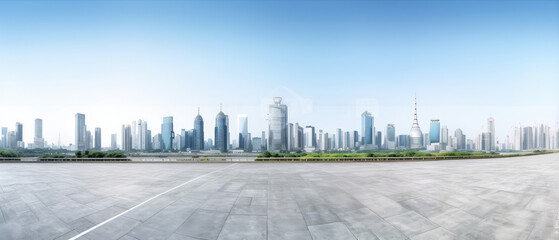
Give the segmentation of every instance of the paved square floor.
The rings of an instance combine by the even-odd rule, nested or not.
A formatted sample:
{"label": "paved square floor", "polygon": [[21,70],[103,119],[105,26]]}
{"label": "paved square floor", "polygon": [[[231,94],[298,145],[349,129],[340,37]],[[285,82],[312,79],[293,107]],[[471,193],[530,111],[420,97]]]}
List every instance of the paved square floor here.
{"label": "paved square floor", "polygon": [[367,163],[240,163],[234,164],[214,163],[0,163],[0,239],[69,239],[76,236],[83,239],[340,239],[559,239],[559,153],[537,156],[494,159],[415,162]]}

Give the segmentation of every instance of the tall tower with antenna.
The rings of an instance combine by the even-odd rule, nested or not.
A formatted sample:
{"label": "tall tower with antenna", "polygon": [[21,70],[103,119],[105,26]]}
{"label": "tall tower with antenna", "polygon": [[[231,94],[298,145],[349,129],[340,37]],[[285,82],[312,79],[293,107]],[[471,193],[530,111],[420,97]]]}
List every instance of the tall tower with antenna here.
{"label": "tall tower with antenna", "polygon": [[418,149],[423,148],[423,134],[420,128],[418,123],[417,108],[417,98],[418,97],[414,96],[415,105],[414,106],[414,118],[410,133],[410,148],[414,149]]}

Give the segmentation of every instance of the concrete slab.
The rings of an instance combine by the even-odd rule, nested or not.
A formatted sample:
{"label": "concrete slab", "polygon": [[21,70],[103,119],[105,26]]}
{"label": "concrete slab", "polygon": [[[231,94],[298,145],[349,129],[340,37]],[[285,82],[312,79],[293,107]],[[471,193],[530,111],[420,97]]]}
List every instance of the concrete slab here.
{"label": "concrete slab", "polygon": [[[559,154],[511,158],[445,161],[374,163],[252,163],[231,165],[226,163],[41,163],[0,163],[0,239],[67,239],[90,229],[97,224],[130,209],[134,209],[91,231],[79,239],[336,239],[554,239],[559,236]],[[157,195],[192,179],[209,173],[227,166],[227,171],[218,171],[161,195]],[[153,196],[159,196],[142,205],[138,205]]]}

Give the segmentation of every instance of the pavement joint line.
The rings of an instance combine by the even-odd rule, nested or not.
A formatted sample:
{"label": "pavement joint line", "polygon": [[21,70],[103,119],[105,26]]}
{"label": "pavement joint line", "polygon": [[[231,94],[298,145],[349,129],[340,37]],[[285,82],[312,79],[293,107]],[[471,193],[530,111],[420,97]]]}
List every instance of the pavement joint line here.
{"label": "pavement joint line", "polygon": [[183,183],[165,191],[154,196],[125,211],[102,222],[84,231],[69,239],[69,240],[73,240],[77,239],[94,230],[131,211],[163,195],[192,182],[209,175],[215,173],[233,166],[238,164],[239,163],[235,163],[228,166],[220,168],[211,172],[201,175],[195,178],[189,180]]}

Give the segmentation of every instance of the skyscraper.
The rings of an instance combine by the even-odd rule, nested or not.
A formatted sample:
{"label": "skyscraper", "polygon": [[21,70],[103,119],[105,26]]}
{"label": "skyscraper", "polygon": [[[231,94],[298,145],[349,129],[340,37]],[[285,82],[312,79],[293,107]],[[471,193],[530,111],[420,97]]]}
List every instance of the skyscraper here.
{"label": "skyscraper", "polygon": [[[410,148],[414,149],[418,149],[423,147],[423,134],[420,128],[418,123],[417,110],[417,98],[415,98],[414,119],[410,133],[409,138],[409,143]],[[399,145],[402,146],[402,144]]]}
{"label": "skyscraper", "polygon": [[374,134],[373,130],[374,126],[374,119],[372,115],[367,111],[366,111],[362,113],[361,118],[361,146],[365,147],[368,145],[372,145],[374,141],[373,138],[374,138]]}
{"label": "skyscraper", "polygon": [[336,135],[337,141],[336,139],[337,145],[337,149],[343,149],[343,136],[342,129],[338,128],[336,131]]}
{"label": "skyscraper", "polygon": [[201,118],[199,107],[198,110],[198,114],[195,118],[194,122],[193,137],[194,141],[193,146],[193,150],[204,150],[204,122],[202,116]]}
{"label": "skyscraper", "polygon": [[22,139],[23,133],[23,125],[21,123],[17,122],[16,123],[16,141],[19,142],[23,142],[23,137]]}
{"label": "skyscraper", "polygon": [[115,133],[116,134],[111,134],[111,150],[116,150],[117,148],[117,134]]}
{"label": "skyscraper", "polygon": [[439,143],[440,141],[440,123],[438,119],[433,119],[435,120],[431,120],[430,129],[430,143]]}
{"label": "skyscraper", "polygon": [[122,125],[122,137],[121,150],[125,151],[127,152],[132,150],[132,145],[131,126],[129,125]]}
{"label": "skyscraper", "polygon": [[316,138],[315,127],[309,125],[305,127],[304,131],[305,141],[304,139],[305,144],[304,148],[306,152],[311,152],[315,150],[317,146],[316,145]]}
{"label": "skyscraper", "polygon": [[466,136],[465,136],[460,128],[459,128],[455,130],[455,138],[457,142],[456,146],[456,150],[466,150]]}
{"label": "skyscraper", "polygon": [[293,129],[294,133],[293,134],[293,145],[292,149],[295,150],[300,150],[304,148],[304,143],[303,145],[304,139],[304,131],[303,127],[299,126],[299,124],[297,123],[295,123]]}
{"label": "skyscraper", "polygon": [[43,128],[42,119],[35,119],[35,129],[34,144],[34,148],[44,148],[44,140],[42,136]]}
{"label": "skyscraper", "polygon": [[244,149],[247,150],[248,144],[250,140],[248,137],[248,115],[244,114],[240,114],[237,116],[237,120],[238,140],[238,144],[240,149]]}
{"label": "skyscraper", "polygon": [[1,130],[1,136],[2,146],[1,144],[0,148],[8,148],[8,141],[7,136],[8,138],[8,132],[6,127],[2,127]]}
{"label": "skyscraper", "polygon": [[266,131],[262,131],[261,136],[261,151],[266,151],[268,149],[267,146]]}
{"label": "skyscraper", "polygon": [[138,120],[137,139],[137,149],[142,150],[149,150],[149,144],[151,141],[151,140],[147,135],[148,128],[147,121],[145,121],[140,119]]}
{"label": "skyscraper", "polygon": [[386,130],[385,141],[385,148],[387,149],[394,150],[396,146],[395,124],[387,124]]}
{"label": "skyscraper", "polygon": [[15,131],[10,131],[9,133],[8,131],[7,139],[8,145],[7,143],[8,148],[13,149],[15,149],[17,146],[17,135]]}
{"label": "skyscraper", "polygon": [[102,146],[101,148],[101,128],[97,128],[99,127],[95,128],[95,147],[94,145],[95,150],[101,150]]}
{"label": "skyscraper", "polygon": [[377,131],[376,135],[375,136],[376,140],[375,138],[375,144],[377,149],[381,149],[382,147],[382,133],[381,131]]}
{"label": "skyscraper", "polygon": [[91,131],[87,130],[86,131],[86,140],[85,142],[86,148],[84,149],[88,150],[93,148],[93,137],[91,133]]}
{"label": "skyscraper", "polygon": [[86,130],[85,119],[85,115],[78,112],[75,116],[75,144],[76,150],[81,151],[85,150],[86,148]]}
{"label": "skyscraper", "polygon": [[534,149],[534,132],[532,127],[524,127],[523,138],[523,150],[530,150]]}
{"label": "skyscraper", "polygon": [[277,152],[283,150],[287,150],[287,131],[288,113],[288,109],[286,105],[281,104],[282,98],[280,97],[274,97],[274,104],[269,105],[269,110],[268,119],[269,123],[268,136],[268,150]]}
{"label": "skyscraper", "polygon": [[132,145],[132,149],[139,149],[138,144],[138,137],[137,133],[138,125],[136,122],[137,121],[132,121],[131,125],[131,129]]}
{"label": "skyscraper", "polygon": [[447,145],[449,144],[449,140],[448,127],[445,125],[444,124],[441,128],[441,137],[440,141],[441,145],[441,150],[446,150]]}
{"label": "skyscraper", "polygon": [[229,131],[228,122],[228,116],[223,113],[220,106],[220,111],[217,115],[216,117],[215,130],[215,149],[223,152],[227,152],[228,148],[228,135]]}
{"label": "skyscraper", "polygon": [[410,148],[410,135],[398,135],[396,145],[397,145],[397,149],[406,149]]}
{"label": "skyscraper", "polygon": [[162,140],[161,145],[161,149],[166,150],[171,150],[172,148],[172,143],[175,136],[175,134],[173,130],[173,116],[163,117],[163,122],[161,126],[161,136]]}
{"label": "skyscraper", "polygon": [[[321,133],[321,146],[320,150],[325,151],[330,149],[330,143],[328,133]],[[322,131],[321,129],[320,131]]]}
{"label": "skyscraper", "polygon": [[487,131],[489,134],[489,147],[488,151],[494,151],[496,146],[495,143],[495,127],[494,118],[490,117],[487,121],[487,127],[488,127]]}
{"label": "skyscraper", "polygon": [[253,151],[259,152],[261,151],[262,141],[260,137],[253,137],[252,140]]}
{"label": "skyscraper", "polygon": [[42,119],[37,118],[36,120],[35,118],[35,133],[34,137],[37,138],[42,138]]}
{"label": "skyscraper", "polygon": [[288,123],[287,126],[287,151],[290,152],[292,151],[292,149],[294,141],[294,134],[295,130],[294,129],[294,125],[292,123]]}

